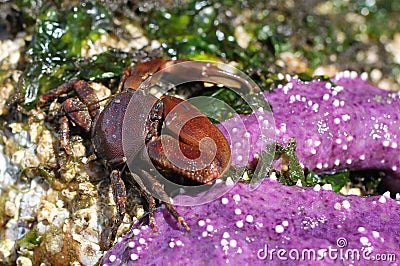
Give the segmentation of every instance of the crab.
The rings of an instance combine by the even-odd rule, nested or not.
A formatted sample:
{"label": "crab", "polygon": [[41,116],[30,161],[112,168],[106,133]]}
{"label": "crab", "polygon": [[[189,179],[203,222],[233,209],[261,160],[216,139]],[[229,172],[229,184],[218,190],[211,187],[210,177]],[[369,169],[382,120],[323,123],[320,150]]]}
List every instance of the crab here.
{"label": "crab", "polygon": [[[168,60],[157,59],[129,67],[123,72],[118,91],[108,102],[102,111],[100,110],[99,101],[92,88],[86,81],[74,79],[40,96],[37,105],[39,109],[44,103],[54,100],[68,92],[75,91],[77,98],[68,98],[62,104],[62,114],[60,120],[60,145],[68,155],[72,153],[69,147],[69,130],[71,122],[75,125],[90,133],[96,156],[103,161],[105,166],[110,170],[110,180],[117,211],[111,230],[110,242],[113,242],[126,211],[127,200],[126,185],[121,175],[128,170],[126,166],[128,156],[124,154],[122,132],[123,128],[122,123],[127,111],[128,104],[132,101],[141,102],[150,100],[154,103],[149,114],[128,114],[145,118],[141,120],[142,125],[132,125],[132,131],[145,144],[130,151],[129,157],[139,161],[144,159],[144,154],[148,154],[156,169],[161,170],[171,176],[178,176],[184,179],[200,184],[207,184],[221,177],[231,163],[231,150],[228,142],[219,129],[203,114],[195,107],[181,99],[165,95],[159,98],[148,94],[146,99],[141,98],[144,94],[138,93],[140,85],[153,74],[171,65],[181,62]],[[215,157],[202,169],[195,170],[177,168],[168,160],[163,145],[164,141],[178,141],[182,153],[189,159],[196,159],[204,149],[199,142],[205,137],[211,138],[216,143]],[[139,186],[149,204],[149,224],[156,231],[157,229],[153,212],[156,207],[156,200],[150,192],[156,191],[167,200],[168,196],[159,181],[147,170],[140,169],[132,169],[139,178],[136,182],[144,183]],[[165,124],[165,119],[172,109],[182,103],[185,109],[195,113],[197,117],[185,123],[179,132],[171,125]],[[189,226],[170,201],[166,200],[160,200],[169,212],[185,230],[190,231]],[[185,112],[181,109],[177,109],[177,118],[185,116]],[[161,128],[169,129],[170,134],[161,135]],[[211,150],[215,147],[205,147]]]}

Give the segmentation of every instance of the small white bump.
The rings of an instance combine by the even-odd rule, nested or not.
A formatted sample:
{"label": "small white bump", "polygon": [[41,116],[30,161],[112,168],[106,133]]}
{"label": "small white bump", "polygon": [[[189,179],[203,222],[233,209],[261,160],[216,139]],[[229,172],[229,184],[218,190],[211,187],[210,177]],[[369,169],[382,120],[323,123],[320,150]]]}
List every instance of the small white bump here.
{"label": "small white bump", "polygon": [[344,115],[342,115],[342,120],[346,122],[346,121],[350,120],[350,115],[346,114]]}
{"label": "small white bump", "polygon": [[391,147],[394,149],[396,149],[398,146],[396,142],[392,142]]}
{"label": "small white bump", "polygon": [[384,140],[382,143],[384,147],[389,147],[390,142],[388,140]]}
{"label": "small white bump", "polygon": [[135,235],[139,235],[140,231],[140,230],[136,228],[134,229],[133,230],[133,234]]}
{"label": "small white bump", "polygon": [[336,98],[333,102],[333,106],[335,107],[339,107],[340,105],[340,101],[337,99]]}
{"label": "small white bump", "polygon": [[322,141],[316,140],[314,142],[314,146],[316,147],[320,146],[321,142]]}
{"label": "small white bump", "polygon": [[365,160],[365,158],[366,158],[364,154],[360,155],[359,159],[361,160]]}
{"label": "small white bump", "polygon": [[366,229],[363,227],[358,227],[358,232],[362,233],[365,232]]}
{"label": "small white bump", "polygon": [[347,145],[343,145],[342,149],[345,150],[349,149],[348,148],[348,146]]}
{"label": "small white bump", "polygon": [[111,262],[115,262],[116,258],[116,256],[114,255],[110,255],[109,258],[110,263]]}
{"label": "small white bump", "polygon": [[336,141],[336,144],[340,145],[342,142],[343,141],[339,138],[337,139],[336,139],[335,143]]}
{"label": "small white bump", "polygon": [[336,202],[334,205],[334,209],[339,210],[340,210],[342,206],[341,205],[339,202]]}
{"label": "small white bump", "polygon": [[239,228],[242,228],[244,225],[243,220],[240,220],[236,222],[236,226]]}
{"label": "small white bump", "polygon": [[251,134],[249,132],[245,132],[244,135],[245,138],[250,138]]}
{"label": "small white bump", "polygon": [[334,163],[336,165],[334,166],[339,166],[340,164],[340,160],[338,159],[336,159]]}
{"label": "small white bump", "polygon": [[311,149],[311,154],[315,155],[317,153],[316,149],[312,148],[314,149]]}
{"label": "small white bump", "polygon": [[222,239],[220,243],[221,243],[221,246],[225,246],[228,245],[229,242],[225,239]]}
{"label": "small white bump", "polygon": [[398,168],[396,167],[398,166],[392,166],[392,170],[395,172],[396,172]]}
{"label": "small white bump", "polygon": [[346,160],[346,162],[348,165],[352,164],[352,158],[351,160],[350,158]]}
{"label": "small white bump", "polygon": [[320,191],[321,187],[320,184],[316,184],[313,189],[313,190],[317,192]]}
{"label": "small white bump", "polygon": [[229,243],[230,247],[235,248],[237,245],[237,241],[234,239],[232,239],[232,241],[231,239]]}
{"label": "small white bump", "polygon": [[382,195],[379,199],[378,201],[383,204],[386,203],[386,197]]}
{"label": "small white bump", "polygon": [[314,112],[318,112],[319,105],[320,104],[316,103],[314,105],[313,103],[312,109]]}
{"label": "small white bump", "polygon": [[223,234],[223,238],[229,238],[230,236],[229,232],[224,232]]}
{"label": "small white bump", "polygon": [[233,197],[233,199],[235,202],[239,202],[241,199],[239,194],[235,194]]}
{"label": "small white bump", "polygon": [[129,249],[130,248],[134,248],[135,244],[133,241],[130,241],[128,244]]}
{"label": "small white bump", "polygon": [[363,236],[360,238],[360,240],[361,244],[366,245],[368,245],[369,241],[367,237]]}
{"label": "small white bump", "polygon": [[336,125],[340,124],[341,121],[340,118],[336,118],[335,117],[334,122]]}
{"label": "small white bump", "polygon": [[213,225],[209,225],[211,224],[207,225],[206,229],[208,232],[212,232],[214,230]]}
{"label": "small white bump", "polygon": [[246,218],[246,222],[251,223],[254,221],[254,217],[251,215],[247,215]]}
{"label": "small white bump", "polygon": [[278,233],[283,233],[284,231],[284,227],[283,226],[279,224],[279,226],[278,224],[275,228],[275,231]]}
{"label": "small white bump", "polygon": [[175,247],[175,243],[171,241],[169,244],[169,246],[170,248],[174,248]]}
{"label": "small white bump", "polygon": [[390,198],[390,193],[391,192],[387,191],[382,195],[385,196],[386,198]]}
{"label": "small white bump", "polygon": [[146,241],[144,238],[139,238],[139,241],[138,242],[143,245],[144,243],[145,245]]}
{"label": "small white bump", "polygon": [[342,205],[345,209],[349,209],[350,207],[350,202],[348,200],[344,200],[342,203]]}
{"label": "small white bump", "polygon": [[230,203],[229,202],[228,198],[223,197],[221,200],[222,204],[226,205],[226,204]]}
{"label": "small white bump", "polygon": [[139,256],[137,254],[133,253],[130,255],[130,259],[133,261],[138,260]]}
{"label": "small white bump", "polygon": [[234,211],[236,215],[240,215],[242,213],[241,210],[242,209],[236,208],[235,211]]}
{"label": "small white bump", "polygon": [[202,227],[205,225],[205,221],[203,220],[199,220],[198,223],[199,226]]}
{"label": "small white bump", "polygon": [[203,238],[208,236],[208,234],[205,230],[204,232],[203,230],[202,235]]}
{"label": "small white bump", "polygon": [[324,94],[323,96],[323,100],[325,100],[325,101],[329,100],[330,95],[328,94]]}
{"label": "small white bump", "polygon": [[181,240],[177,240],[176,243],[177,246],[184,246],[182,241]]}
{"label": "small white bump", "polygon": [[285,221],[282,221],[282,225],[285,227],[286,227],[290,224],[289,223],[287,220],[283,220]]}
{"label": "small white bump", "polygon": [[322,169],[322,163],[318,163],[316,166],[317,169]]}

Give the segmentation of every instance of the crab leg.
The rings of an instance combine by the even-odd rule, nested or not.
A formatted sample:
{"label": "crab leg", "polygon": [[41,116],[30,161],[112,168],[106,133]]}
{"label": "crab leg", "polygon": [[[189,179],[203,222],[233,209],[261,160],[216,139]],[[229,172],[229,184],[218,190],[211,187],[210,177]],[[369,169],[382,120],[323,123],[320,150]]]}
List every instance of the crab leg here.
{"label": "crab leg", "polygon": [[[177,212],[174,206],[170,202],[169,197],[165,191],[162,184],[159,181],[146,171],[140,169],[140,177],[133,176],[135,180],[139,185],[142,189],[146,197],[149,201],[149,205],[152,205],[152,200],[149,199],[153,197],[151,191],[158,195],[162,198],[161,202],[162,201],[171,215],[188,231],[190,231],[190,228],[183,217]],[[155,205],[150,207],[150,225],[156,232],[156,228],[154,216],[153,212]],[[150,190],[148,188],[150,186]]]}
{"label": "crab leg", "polygon": [[86,81],[80,80],[72,80],[67,82],[52,90],[40,96],[40,97],[36,106],[39,109],[43,104],[71,91],[75,91],[80,101],[88,108],[89,112],[91,118],[93,118],[99,114],[99,108],[98,99],[93,89]]}
{"label": "crab leg", "polygon": [[121,172],[118,170],[113,170],[110,175],[112,189],[113,191],[114,200],[116,204],[117,209],[117,213],[111,232],[111,241],[113,241],[114,240],[117,233],[117,231],[122,222],[125,215],[127,199],[126,190],[123,180],[121,178]]}

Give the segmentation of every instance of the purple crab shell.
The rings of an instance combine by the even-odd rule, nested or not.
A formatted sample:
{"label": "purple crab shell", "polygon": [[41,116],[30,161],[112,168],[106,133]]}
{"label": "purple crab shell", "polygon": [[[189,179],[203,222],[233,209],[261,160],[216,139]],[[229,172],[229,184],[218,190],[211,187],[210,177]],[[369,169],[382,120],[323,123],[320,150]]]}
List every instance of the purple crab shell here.
{"label": "purple crab shell", "polygon": [[[264,265],[268,263],[279,265],[341,264],[346,265],[355,264],[359,261],[370,264],[378,263],[383,260],[394,265],[400,256],[400,201],[392,199],[386,195],[370,197],[343,196],[317,186],[313,188],[287,187],[267,177],[256,190],[252,190],[245,184],[237,184],[227,193],[217,200],[198,206],[177,208],[191,228],[190,232],[184,231],[164,208],[155,213],[158,230],[156,234],[148,226],[136,225],[104,256],[103,265],[131,265],[135,264],[158,265]],[[276,129],[276,142],[286,144],[293,136],[297,143],[297,153],[299,160],[304,166],[317,172],[329,172],[345,169],[380,169],[387,172],[397,181],[400,176],[400,93],[380,90],[351,72],[342,72],[332,79],[333,83],[315,80],[306,82],[293,78],[284,86],[279,86],[274,92],[264,94],[272,106]],[[249,116],[239,117],[245,126],[244,130],[231,135],[232,154],[250,154],[248,162],[252,163],[263,148],[258,140],[263,129],[254,124],[257,113]],[[224,122],[225,131],[237,127],[237,118]],[[237,144],[244,141],[244,133],[250,141],[250,151]],[[241,161],[234,157],[232,163],[240,165]]]}

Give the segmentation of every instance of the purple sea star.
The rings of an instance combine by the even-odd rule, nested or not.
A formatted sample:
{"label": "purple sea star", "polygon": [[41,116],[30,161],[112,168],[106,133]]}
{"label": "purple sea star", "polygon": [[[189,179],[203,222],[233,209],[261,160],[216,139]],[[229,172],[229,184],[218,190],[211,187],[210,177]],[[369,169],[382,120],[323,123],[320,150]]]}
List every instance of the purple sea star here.
{"label": "purple sea star", "polygon": [[[236,265],[262,265],[271,260],[276,264],[309,264],[316,258],[321,258],[324,249],[325,256],[321,263],[336,263],[351,264],[359,258],[339,257],[349,253],[360,255],[360,260],[371,260],[375,255],[400,256],[398,249],[400,245],[400,202],[389,198],[387,195],[365,198],[354,196],[342,196],[330,191],[321,190],[320,185],[313,188],[289,187],[267,178],[256,190],[250,191],[247,184],[238,184],[221,198],[207,204],[193,207],[178,207],[179,212],[188,220],[193,231],[185,232],[179,228],[166,211],[157,211],[156,216],[159,232],[155,234],[149,227],[138,225],[127,234],[105,255],[103,263],[107,265],[120,265],[125,263],[189,265],[232,263]],[[400,177],[400,94],[381,90],[371,85],[352,72],[343,72],[332,79],[334,85],[326,81],[303,82],[293,77],[288,83],[265,95],[272,107],[276,125],[276,138],[278,143],[284,144],[294,136],[297,141],[297,155],[302,165],[318,172],[330,172],[347,168],[356,169],[381,169],[391,174],[396,179]],[[263,148],[258,140],[260,129],[254,123],[256,114],[240,117],[246,127],[244,132],[232,133],[232,154],[246,154],[245,145],[235,145],[247,139],[251,140],[249,162],[254,162],[254,158]],[[228,131],[236,127],[237,118],[224,123]],[[299,260],[305,251],[312,254],[304,260]],[[239,165],[244,163],[234,157],[233,163]]]}
{"label": "purple sea star", "polygon": [[274,109],[274,117],[277,123],[277,133],[276,140],[286,144],[291,137],[295,137],[297,141],[297,154],[301,163],[311,169],[319,172],[326,171],[334,171],[349,168],[354,170],[367,169],[377,169],[384,170],[400,178],[400,94],[396,92],[388,92],[375,87],[356,75],[356,73],[347,71],[337,75],[333,80],[336,86],[324,81],[301,82],[295,79],[276,91],[266,96]]}
{"label": "purple sea star", "polygon": [[[130,265],[136,263],[144,265],[220,265],[228,263],[235,265],[264,265],[268,262],[287,265],[300,263],[307,264],[319,259],[320,263],[334,264],[339,262],[341,254],[355,251],[362,261],[379,254],[393,254],[399,259],[400,233],[400,202],[384,196],[365,198],[355,196],[343,197],[331,191],[322,190],[318,186],[314,188],[288,187],[269,179],[263,182],[257,190],[249,192],[245,184],[239,184],[221,198],[208,204],[187,208],[179,208],[180,213],[189,221],[192,231],[186,232],[182,231],[165,210],[155,213],[159,231],[155,233],[147,226],[137,226],[126,235],[106,254],[103,263],[107,265]],[[320,248],[334,250],[322,260]],[[344,265],[352,263],[352,258],[343,258]],[[305,252],[311,252],[310,258],[300,259]],[[276,257],[279,249],[285,250],[281,258]],[[293,258],[288,257],[290,251]]]}
{"label": "purple sea star", "polygon": [[[264,93],[272,107],[276,126],[276,142],[283,145],[288,143],[291,138],[295,137],[297,145],[296,153],[301,164],[309,169],[318,173],[327,172],[333,172],[345,169],[360,170],[377,169],[386,173],[392,190],[396,192],[400,192],[400,93],[382,90],[370,84],[354,72],[345,71],[332,78],[334,85],[330,82],[314,80],[310,82],[302,81],[296,78],[291,78],[287,84],[278,86],[272,93]],[[249,153],[249,163],[254,165],[256,156],[265,148],[260,136],[265,130],[258,124],[264,124],[260,120],[260,112],[246,116],[238,116],[223,124],[227,129],[220,128],[226,134],[230,131],[232,154],[243,154]],[[244,163],[236,157],[232,158],[234,164],[239,165]],[[244,130],[237,130],[242,122],[245,126]],[[250,146],[245,144],[249,138]]]}

